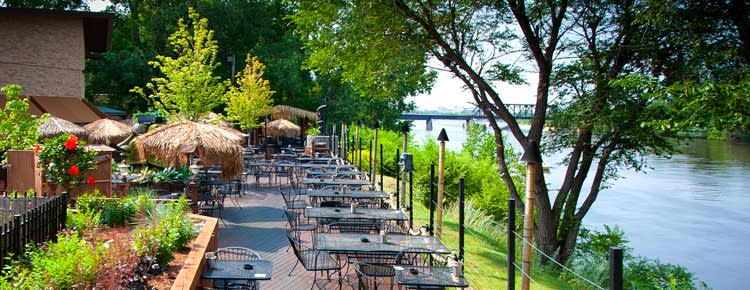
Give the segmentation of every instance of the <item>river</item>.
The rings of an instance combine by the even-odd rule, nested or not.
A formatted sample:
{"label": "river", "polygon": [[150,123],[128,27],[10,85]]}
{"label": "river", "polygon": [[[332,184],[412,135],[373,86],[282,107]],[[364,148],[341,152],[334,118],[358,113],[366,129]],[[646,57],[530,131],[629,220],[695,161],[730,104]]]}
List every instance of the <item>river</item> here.
{"label": "river", "polygon": [[[589,228],[602,229],[604,224],[617,225],[624,231],[634,254],[686,267],[695,277],[714,289],[744,289],[748,262],[742,251],[750,236],[750,145],[714,141],[696,140],[682,147],[682,152],[668,158],[649,156],[646,164],[652,168],[645,173],[621,170],[621,178],[612,182],[610,188],[603,190],[583,222]],[[445,145],[448,149],[459,150],[466,137],[462,121],[433,120],[433,132],[426,132],[424,121],[417,121],[411,130],[417,144],[422,143],[427,138],[436,138],[441,128],[445,128],[450,141]],[[543,161],[553,167],[546,176],[551,189],[559,188],[565,168],[555,163],[562,156],[545,156]]]}

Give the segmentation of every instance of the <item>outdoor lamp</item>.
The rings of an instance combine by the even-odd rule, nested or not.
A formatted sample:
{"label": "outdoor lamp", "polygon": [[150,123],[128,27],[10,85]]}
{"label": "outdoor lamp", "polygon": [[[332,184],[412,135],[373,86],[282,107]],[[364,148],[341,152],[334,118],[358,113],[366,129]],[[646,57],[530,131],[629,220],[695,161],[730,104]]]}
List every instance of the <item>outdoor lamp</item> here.
{"label": "outdoor lamp", "polygon": [[203,167],[202,166],[197,164],[194,164],[189,167],[191,172],[195,175],[199,174]]}
{"label": "outdoor lamp", "polygon": [[120,163],[118,166],[118,170],[121,175],[126,175],[128,172],[130,166],[128,164],[124,163]]}
{"label": "outdoor lamp", "polygon": [[404,172],[413,172],[415,171],[413,163],[413,159],[412,154],[408,153],[403,153],[400,162]]}

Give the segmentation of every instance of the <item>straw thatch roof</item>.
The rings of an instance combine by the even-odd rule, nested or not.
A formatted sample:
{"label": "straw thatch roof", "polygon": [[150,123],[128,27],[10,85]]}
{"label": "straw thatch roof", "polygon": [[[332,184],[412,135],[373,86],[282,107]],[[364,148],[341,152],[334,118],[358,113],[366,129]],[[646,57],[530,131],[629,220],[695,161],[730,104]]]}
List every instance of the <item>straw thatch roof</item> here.
{"label": "straw thatch roof", "polygon": [[198,155],[205,165],[215,164],[221,167],[223,179],[230,179],[240,174],[243,169],[243,148],[239,145],[242,139],[219,126],[188,121],[179,121],[150,131],[136,138],[135,145],[141,161],[145,161],[150,156],[155,158],[172,166],[188,165],[188,154]]}
{"label": "straw thatch roof", "polygon": [[75,124],[66,120],[52,116],[49,116],[46,122],[44,122],[41,126],[37,128],[37,132],[41,134],[44,138],[51,138],[55,137],[59,135],[68,134],[74,134],[80,138],[84,138],[88,135],[88,131],[82,127]]}
{"label": "straw thatch roof", "polygon": [[266,125],[267,135],[274,136],[295,136],[300,135],[301,130],[299,126],[287,120],[283,119],[279,119],[270,122]]}
{"label": "straw thatch roof", "polygon": [[294,107],[283,105],[277,105],[272,108],[273,113],[271,114],[274,119],[284,119],[305,118],[311,120],[318,120],[318,115],[314,112]]}
{"label": "straw thatch roof", "polygon": [[88,135],[87,139],[89,143],[102,144],[108,144],[108,145],[120,143],[129,137],[132,132],[131,127],[124,123],[115,120],[104,118],[95,121],[84,126],[84,129],[88,130]]}

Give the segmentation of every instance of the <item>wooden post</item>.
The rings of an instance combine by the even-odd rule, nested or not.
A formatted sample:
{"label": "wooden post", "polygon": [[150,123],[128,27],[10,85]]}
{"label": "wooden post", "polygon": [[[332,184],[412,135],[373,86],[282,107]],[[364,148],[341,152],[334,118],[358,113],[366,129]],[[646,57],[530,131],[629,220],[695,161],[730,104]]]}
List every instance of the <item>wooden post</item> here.
{"label": "wooden post", "polygon": [[[410,128],[408,123],[404,123],[402,127],[403,140],[402,141],[402,153],[405,154],[408,152],[408,138],[409,130]],[[406,194],[406,182],[407,172],[403,171],[401,175],[401,183],[400,190],[401,188],[400,195],[405,198]]]}
{"label": "wooden post", "polygon": [[443,204],[444,193],[445,173],[444,171],[445,167],[445,142],[449,141],[447,134],[444,128],[443,128],[436,139],[440,142],[438,172],[438,180],[437,203],[437,210],[436,214],[437,218],[436,223],[436,230],[435,234],[437,238],[441,238],[442,228]]}
{"label": "wooden post", "polygon": [[371,152],[370,152],[372,156],[371,167],[371,185],[374,189],[375,188],[376,180],[376,169],[378,158],[377,152],[378,144],[378,133],[379,123],[376,121],[374,124],[374,131],[373,146]]}
{"label": "wooden post", "polygon": [[527,163],[526,193],[526,197],[524,215],[524,236],[522,267],[522,277],[521,290],[529,290],[530,283],[532,255],[533,229],[534,224],[533,217],[536,186],[537,172],[538,165],[542,163],[541,157],[539,152],[539,148],[535,140],[530,140],[521,159]]}

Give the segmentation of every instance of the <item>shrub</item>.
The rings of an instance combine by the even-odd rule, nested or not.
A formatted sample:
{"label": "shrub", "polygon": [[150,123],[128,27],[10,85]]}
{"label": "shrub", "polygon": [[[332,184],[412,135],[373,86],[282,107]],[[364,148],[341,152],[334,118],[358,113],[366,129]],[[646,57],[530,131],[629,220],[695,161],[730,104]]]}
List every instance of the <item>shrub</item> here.
{"label": "shrub", "polygon": [[158,204],[146,219],[146,224],[140,227],[134,232],[135,238],[135,246],[139,255],[144,256],[155,256],[159,264],[166,264],[172,257],[172,253],[185,247],[197,234],[197,230],[194,224],[185,216],[188,206],[186,198],[182,195],[177,203],[172,203]]}
{"label": "shrub", "polygon": [[32,246],[27,254],[30,258],[30,263],[33,270],[24,283],[27,287],[20,288],[41,289],[52,288],[56,289],[87,288],[95,283],[95,275],[99,268],[105,249],[102,244],[90,244],[74,233],[58,233],[58,241],[38,248]]}
{"label": "shrub", "polygon": [[[607,287],[609,282],[609,270],[608,263],[610,247],[622,247],[624,254],[624,270],[623,277],[625,289],[708,289],[705,283],[694,278],[693,273],[689,272],[682,266],[666,263],[661,263],[660,261],[632,255],[632,249],[626,246],[628,242],[625,238],[624,232],[617,227],[612,227],[605,225],[603,231],[599,231],[582,228],[579,234],[578,244],[570,263],[573,271],[602,287]],[[568,282],[572,287],[581,289],[592,288],[590,284],[568,272],[563,272],[560,277]]]}

